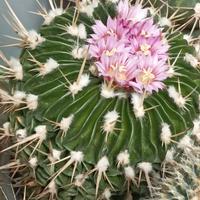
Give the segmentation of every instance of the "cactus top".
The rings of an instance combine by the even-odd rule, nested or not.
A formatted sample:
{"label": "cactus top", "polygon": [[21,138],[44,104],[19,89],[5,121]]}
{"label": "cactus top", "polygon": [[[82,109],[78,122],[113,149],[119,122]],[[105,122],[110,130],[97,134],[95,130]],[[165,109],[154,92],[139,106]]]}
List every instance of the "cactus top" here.
{"label": "cactus top", "polygon": [[115,18],[109,17],[105,26],[101,21],[97,20],[93,28],[93,33],[88,40],[89,46],[89,55],[94,61],[98,71],[98,75],[103,77],[106,82],[111,86],[134,91],[140,93],[152,93],[153,91],[157,91],[164,88],[164,84],[163,82],[169,75],[169,65],[167,64],[169,47],[162,31],[158,26],[153,23],[153,18],[148,16],[148,10],[141,7],[141,5],[131,6],[127,0],[125,1],[120,1],[117,6],[117,14]]}

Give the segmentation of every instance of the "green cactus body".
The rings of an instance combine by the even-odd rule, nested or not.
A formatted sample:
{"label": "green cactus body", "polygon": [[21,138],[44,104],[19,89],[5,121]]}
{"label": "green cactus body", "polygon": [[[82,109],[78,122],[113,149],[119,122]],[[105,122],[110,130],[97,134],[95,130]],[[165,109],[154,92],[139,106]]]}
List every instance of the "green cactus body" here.
{"label": "green cactus body", "polygon": [[[87,58],[82,76],[89,77],[90,82],[73,96],[69,89],[70,84],[76,83],[84,58],[75,59],[72,52],[77,46],[77,36],[73,36],[62,28],[72,24],[75,8],[70,6],[65,13],[55,18],[50,24],[41,27],[40,34],[45,40],[33,50],[25,48],[19,60],[23,66],[24,74],[23,80],[11,80],[10,85],[10,96],[16,90],[38,96],[38,105],[31,110],[23,107],[24,103],[20,104],[19,108],[10,114],[11,129],[14,134],[21,129],[26,129],[27,138],[41,132],[45,134],[43,138],[39,135],[28,142],[35,140],[31,145],[23,144],[19,147],[24,149],[17,154],[21,163],[29,163],[30,174],[29,179],[35,178],[38,185],[34,195],[37,196],[40,191],[50,188],[54,182],[56,187],[57,198],[61,200],[74,199],[94,199],[96,195],[105,199],[105,189],[109,188],[114,196],[126,194],[128,192],[144,191],[143,185],[138,190],[134,180],[129,180],[125,175],[124,168],[130,166],[136,169],[136,175],[141,170],[137,168],[138,163],[143,162],[152,163],[153,166],[162,162],[165,156],[166,150],[161,144],[160,136],[162,124],[167,122],[173,135],[186,131],[193,126],[193,121],[199,113],[199,72],[184,60],[185,53],[192,54],[194,49],[189,46],[180,33],[169,29],[166,36],[169,42],[170,47],[169,51],[170,63],[174,63],[175,75],[165,81],[166,88],[145,98],[144,103],[145,116],[141,117],[135,116],[133,106],[131,102],[131,93],[124,90],[114,90],[119,94],[111,98],[104,98],[101,93],[103,80],[91,72],[92,60]],[[76,23],[85,25],[88,37],[93,32],[91,28],[96,19],[106,22],[108,16],[116,16],[115,4],[102,2],[94,9],[94,15],[90,17],[81,12]],[[113,131],[107,134],[104,130],[105,117],[108,112],[117,113]],[[170,97],[167,90],[170,86],[174,87],[182,96],[186,103],[181,107]],[[42,75],[42,67],[50,58],[57,62],[59,66],[49,73]],[[105,157],[108,162],[103,172],[98,169],[98,162]],[[127,153],[128,161],[124,163],[119,163],[118,157],[121,152]],[[87,44],[85,39],[78,39],[79,47]],[[67,120],[66,128],[61,127],[61,120]],[[30,159],[36,158],[35,166],[30,164]],[[73,153],[80,159],[73,159]],[[173,139],[178,140],[182,136],[178,136]],[[49,193],[55,194],[52,189]],[[46,199],[45,195],[39,197]],[[129,189],[128,183],[132,183]],[[36,129],[39,125],[40,131]],[[34,59],[40,63],[36,63]]]}

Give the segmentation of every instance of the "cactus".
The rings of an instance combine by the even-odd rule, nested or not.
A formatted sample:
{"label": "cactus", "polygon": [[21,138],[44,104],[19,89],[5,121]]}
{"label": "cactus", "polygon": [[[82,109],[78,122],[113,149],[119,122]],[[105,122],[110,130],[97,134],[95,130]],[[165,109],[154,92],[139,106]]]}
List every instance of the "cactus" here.
{"label": "cactus", "polygon": [[[199,100],[200,86],[198,66],[199,62],[194,54],[195,49],[190,45],[194,42],[183,36],[176,24],[176,14],[164,23],[156,10],[142,8],[142,1],[137,1],[135,5],[130,5],[128,1],[76,1],[76,5],[63,9],[62,4],[58,7],[50,0],[51,11],[49,12],[37,1],[41,10],[38,14],[44,18],[44,23],[38,34],[35,30],[28,31],[20,22],[10,6],[5,0],[12,18],[10,23],[18,35],[18,45],[24,49],[19,60],[14,58],[8,60],[1,52],[1,57],[5,64],[1,66],[1,76],[9,79],[9,91],[0,89],[1,103],[9,114],[9,122],[1,129],[3,137],[11,137],[14,143],[0,152],[4,152],[11,149],[15,149],[14,161],[0,169],[9,168],[20,169],[21,179],[18,184],[26,186],[27,197],[42,199],[107,199],[140,193],[145,196],[148,188],[150,195],[153,195],[152,176],[157,167],[165,158],[167,147],[181,138],[187,131],[193,127],[193,122],[199,114]],[[195,17],[199,20],[199,13],[195,12]]]}
{"label": "cactus", "polygon": [[163,164],[164,168],[163,170],[166,176],[166,177],[162,178],[158,187],[158,185],[155,187],[159,188],[156,193],[156,199],[190,199],[195,200],[199,199],[200,191],[200,184],[199,180],[200,174],[200,157],[199,152],[200,154],[199,143],[199,119],[194,121],[194,127],[192,133],[192,137],[187,135],[182,138],[176,147],[171,148],[167,153]]}

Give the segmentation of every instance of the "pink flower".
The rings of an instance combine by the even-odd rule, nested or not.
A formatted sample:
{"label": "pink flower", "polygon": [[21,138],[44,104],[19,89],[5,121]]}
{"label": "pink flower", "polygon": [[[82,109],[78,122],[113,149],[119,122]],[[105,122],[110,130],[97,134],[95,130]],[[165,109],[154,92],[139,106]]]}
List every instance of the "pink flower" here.
{"label": "pink flower", "polygon": [[131,6],[128,0],[122,0],[124,1],[120,1],[117,7],[118,17],[119,20],[121,20],[121,22],[131,22],[135,23],[142,20],[143,19],[147,17],[147,9],[143,9],[141,5],[137,4],[135,6]]}
{"label": "pink flower", "polygon": [[122,53],[124,52],[129,53],[130,51],[130,47],[125,47],[125,42],[122,40],[118,40],[114,37],[108,36],[110,37],[100,39],[100,40],[95,43],[96,44],[92,43],[90,46],[90,56],[93,58],[100,59],[100,57],[104,55],[109,57],[113,56],[117,53]]}
{"label": "pink flower", "polygon": [[163,82],[168,76],[167,71],[169,70],[169,66],[164,62],[161,60],[159,60],[157,56],[151,57],[153,56],[149,56],[147,57],[139,57],[137,64],[137,72],[135,81],[134,81],[130,83],[131,85],[137,92],[142,93],[144,92],[151,93],[154,91],[158,92],[159,89],[163,89],[164,88],[164,84]]}
{"label": "pink flower", "polygon": [[99,73],[110,86],[123,88],[126,90],[134,90],[137,92],[142,93],[146,92],[151,93],[165,87],[163,82],[168,76],[169,65],[167,65],[169,44],[168,46],[160,28],[156,25],[154,23],[152,18],[147,18],[147,9],[142,9],[141,5],[131,6],[127,0],[120,1],[117,7],[117,16],[113,19],[109,17],[105,26],[101,21],[96,21],[96,24],[92,28],[94,32],[88,40],[89,46],[90,46],[89,51],[90,56],[94,61],[97,67]]}
{"label": "pink flower", "polygon": [[96,65],[99,71],[99,75],[104,77],[105,79],[111,83],[114,83],[121,87],[129,87],[130,85],[130,81],[133,80],[137,72],[136,65],[134,64],[136,61],[134,57],[129,57],[131,56],[127,53],[122,53],[124,54],[116,54],[115,56],[108,58],[110,57],[105,56],[105,55],[101,57],[100,61],[96,63]]}
{"label": "pink flower", "polygon": [[124,30],[122,26],[120,25],[119,24],[116,18],[112,19],[109,15],[107,22],[107,25],[104,25],[101,21],[97,20],[95,25],[92,28],[94,32],[94,34],[91,34],[91,38],[89,40],[88,38],[88,43],[93,44],[94,42],[94,44],[101,39],[105,39],[110,36],[116,38],[116,39],[120,39],[124,37],[125,37],[125,35],[128,30]]}

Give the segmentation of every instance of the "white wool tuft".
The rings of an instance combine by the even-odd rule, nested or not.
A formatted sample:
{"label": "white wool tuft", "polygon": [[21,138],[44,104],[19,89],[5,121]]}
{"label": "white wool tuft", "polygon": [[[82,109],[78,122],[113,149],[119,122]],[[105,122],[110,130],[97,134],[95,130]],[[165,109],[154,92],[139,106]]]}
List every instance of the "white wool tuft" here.
{"label": "white wool tuft", "polygon": [[56,8],[52,10],[50,10],[48,14],[44,16],[44,23],[42,24],[47,25],[48,25],[53,21],[56,16],[59,16],[63,14],[64,12],[65,11],[61,8]]}
{"label": "white wool tuft", "polygon": [[44,76],[45,75],[51,72],[55,69],[59,67],[59,65],[57,61],[51,58],[49,58],[43,66],[39,71],[40,71],[40,75]]}
{"label": "white wool tuft", "polygon": [[107,133],[113,132],[116,124],[119,117],[119,113],[118,115],[117,111],[114,110],[109,112],[104,116],[104,121],[103,130]]}
{"label": "white wool tuft", "polygon": [[77,36],[81,38],[79,39],[85,39],[87,38],[87,34],[86,29],[84,24],[80,24],[77,26],[78,25],[73,25],[67,26],[67,33],[73,36]]}
{"label": "white wool tuft", "polygon": [[193,124],[192,135],[194,135],[199,142],[200,140],[200,118],[199,118],[195,120],[194,119]]}
{"label": "white wool tuft", "polygon": [[138,164],[138,168],[140,168],[144,173],[149,174],[153,169],[152,164],[148,162],[142,162]]}
{"label": "white wool tuft", "polygon": [[82,0],[82,2],[81,0],[79,4],[80,8],[80,12],[86,13],[89,17],[92,17],[93,15],[94,9],[98,6],[99,0]]}
{"label": "white wool tuft", "polygon": [[26,98],[26,100],[27,106],[29,110],[33,110],[37,109],[38,105],[38,96],[32,94],[28,94]]}
{"label": "white wool tuft", "polygon": [[40,140],[45,140],[47,135],[47,129],[46,125],[39,125],[35,127],[35,133],[39,136]]}
{"label": "white wool tuft", "polygon": [[71,153],[71,160],[74,162],[78,162],[79,163],[83,161],[84,156],[83,152],[79,151],[71,151],[70,155]]}
{"label": "white wool tuft", "polygon": [[195,13],[195,17],[200,18],[200,3],[196,3],[195,7],[194,8]]}
{"label": "white wool tuft", "polygon": [[140,118],[144,117],[145,113],[144,107],[143,104],[143,96],[139,94],[135,93],[132,94],[131,102],[133,105],[134,115],[135,113],[136,118]]}
{"label": "white wool tuft", "polygon": [[69,86],[69,89],[72,94],[72,95],[76,95],[78,92],[82,91],[84,87],[88,86],[88,85],[90,82],[89,75],[87,74],[82,74],[78,83],[77,81],[73,83],[73,84]]}
{"label": "white wool tuft", "polygon": [[29,161],[30,166],[33,168],[35,168],[37,166],[38,162],[38,161],[37,157],[32,157]]}
{"label": "white wool tuft", "polygon": [[62,118],[62,119],[59,124],[61,130],[65,132],[65,133],[69,130],[70,126],[71,125],[74,118],[74,116],[72,113],[70,116],[66,118]]}
{"label": "white wool tuft", "polygon": [[11,57],[9,61],[9,65],[11,69],[12,69],[16,80],[22,80],[23,78],[23,68],[19,60],[20,59],[18,59]]}
{"label": "white wool tuft", "polygon": [[83,174],[78,174],[75,178],[75,180],[74,185],[78,187],[82,187],[85,181],[85,175]]}
{"label": "white wool tuft", "polygon": [[192,148],[193,146],[193,142],[191,138],[187,135],[186,135],[179,141],[178,145],[178,149],[179,148],[183,150],[187,150],[188,148]]}
{"label": "white wool tuft", "polygon": [[29,45],[29,47],[33,50],[39,45],[45,41],[45,38],[44,38],[34,30],[30,30],[28,33],[28,36],[27,41]]}
{"label": "white wool tuft", "polygon": [[184,38],[189,44],[192,40],[192,36],[191,36],[188,34],[184,34],[183,36],[183,40]]}
{"label": "white wool tuft", "polygon": [[176,75],[176,73],[174,69],[175,68],[171,66],[168,70],[167,73],[169,78],[170,77],[171,78]]}
{"label": "white wool tuft", "polygon": [[172,24],[171,20],[166,17],[161,17],[159,20],[159,25],[162,27],[166,26],[171,27],[172,25]]}
{"label": "white wool tuft", "polygon": [[108,188],[106,188],[103,193],[102,196],[105,200],[110,200],[112,194],[111,193],[110,189]]}
{"label": "white wool tuft", "polygon": [[48,187],[49,193],[53,194],[57,194],[56,184],[55,181],[50,181],[50,184],[49,182]]}
{"label": "white wool tuft", "polygon": [[108,84],[102,84],[101,89],[101,96],[102,96],[107,99],[112,98],[114,98],[116,96],[114,92],[114,89],[112,88],[110,88],[106,85]]}
{"label": "white wool tuft", "polygon": [[101,158],[98,162],[96,166],[96,169],[100,172],[104,172],[108,169],[109,165],[109,162],[107,157],[105,156]]}
{"label": "white wool tuft", "polygon": [[197,68],[199,64],[199,62],[197,58],[192,55],[193,54],[186,53],[184,57],[184,60],[189,63],[192,67]]}
{"label": "white wool tuft", "polygon": [[78,31],[79,33],[78,26],[76,25],[69,25],[71,26],[67,26],[67,30],[68,34],[72,35],[73,36],[78,36]]}
{"label": "white wool tuft", "polygon": [[60,157],[62,152],[56,149],[52,149],[52,156],[55,161],[58,160],[60,160]]}
{"label": "white wool tuft", "polygon": [[18,141],[20,141],[26,138],[27,137],[27,133],[26,129],[18,129],[15,134]]}
{"label": "white wool tuft", "polygon": [[18,104],[22,103],[23,99],[27,98],[26,97],[26,93],[22,91],[15,91],[13,95],[13,97]]}
{"label": "white wool tuft", "polygon": [[130,166],[126,167],[124,169],[125,176],[127,179],[134,180],[135,176],[135,172],[133,168]]}
{"label": "white wool tuft", "polygon": [[184,108],[186,103],[186,99],[179,93],[177,92],[174,86],[169,86],[168,91],[169,96],[173,99],[176,105],[181,108]]}
{"label": "white wool tuft", "polygon": [[171,132],[170,127],[167,123],[163,123],[162,126],[161,135],[160,136],[162,143],[166,145],[170,144],[171,140],[172,133]]}
{"label": "white wool tuft", "polygon": [[118,166],[122,165],[123,166],[128,165],[130,162],[129,158],[130,156],[127,150],[126,150],[122,152],[120,152],[117,156],[117,158]]}
{"label": "white wool tuft", "polygon": [[76,59],[81,59],[86,58],[84,57],[88,54],[87,53],[88,46],[83,46],[81,47],[77,47],[72,50],[72,56]]}
{"label": "white wool tuft", "polygon": [[86,39],[87,38],[87,34],[86,29],[84,24],[79,24],[78,28],[79,34],[78,32],[80,39]]}
{"label": "white wool tuft", "polygon": [[168,163],[172,162],[174,159],[175,150],[173,148],[169,150],[168,150],[165,157],[165,161]]}
{"label": "white wool tuft", "polygon": [[10,133],[10,122],[6,122],[3,124],[3,128],[5,135],[9,135]]}

